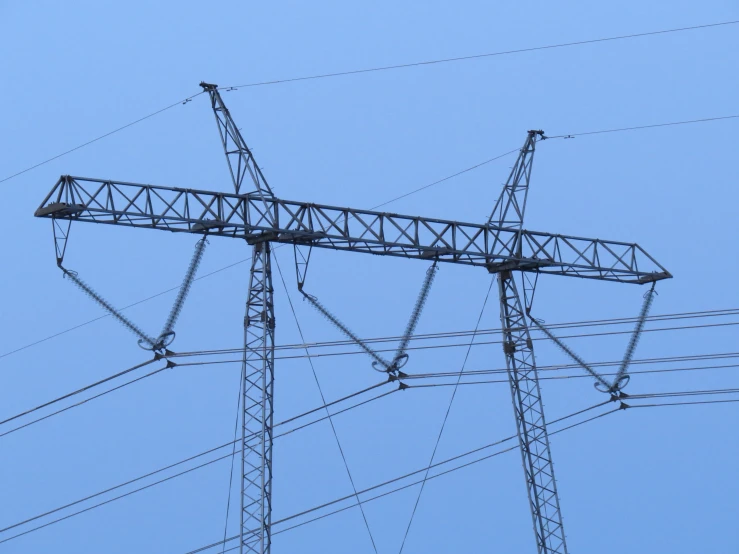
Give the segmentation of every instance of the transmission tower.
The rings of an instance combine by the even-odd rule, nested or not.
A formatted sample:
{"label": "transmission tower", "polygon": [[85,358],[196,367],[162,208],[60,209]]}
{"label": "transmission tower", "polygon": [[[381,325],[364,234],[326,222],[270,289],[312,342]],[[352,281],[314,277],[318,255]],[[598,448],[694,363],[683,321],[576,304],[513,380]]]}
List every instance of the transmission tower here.
{"label": "transmission tower", "polygon": [[[173,326],[195,273],[189,269],[169,321],[159,338],[149,337],[62,265],[71,223],[78,221],[246,240],[253,249],[245,319],[242,394],[240,553],[271,553],[272,465],[275,322],[270,248],[275,243],[295,245],[298,288],[302,291],[312,247],[421,260],[432,263],[400,346],[392,361],[383,360],[313,297],[302,292],[328,318],[376,360],[373,367],[402,382],[406,346],[427,296],[438,263],[452,263],[482,268],[497,276],[505,354],[532,518],[539,554],[567,554],[567,550],[544,412],[528,323],[534,287],[539,276],[548,274],[634,284],[654,283],[672,276],[637,244],[530,231],[522,229],[536,143],[546,138],[543,131],[529,131],[519,156],[487,222],[478,224],[276,199],[214,84],[200,83],[211,101],[234,186],[234,193],[157,186],[62,175],[34,214],[52,220],[58,265],[94,299],[140,337],[140,345],[167,355],[165,349],[174,337]],[[533,321],[598,379],[600,389],[615,396],[628,380],[625,371],[648,309],[647,301],[617,380],[607,383],[538,322]],[[203,248],[197,249],[190,268],[197,267]]]}

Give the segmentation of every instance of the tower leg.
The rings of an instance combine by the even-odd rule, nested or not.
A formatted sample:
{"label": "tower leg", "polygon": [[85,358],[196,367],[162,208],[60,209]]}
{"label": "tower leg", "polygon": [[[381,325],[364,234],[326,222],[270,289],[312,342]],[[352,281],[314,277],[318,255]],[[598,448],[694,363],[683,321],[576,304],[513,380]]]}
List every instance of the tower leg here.
{"label": "tower leg", "polygon": [[566,554],[567,551],[546,425],[532,345],[521,300],[511,271],[503,271],[498,276],[504,347],[518,434],[537,545],[539,554]]}
{"label": "tower leg", "polygon": [[244,326],[245,342],[243,362],[242,405],[243,409],[242,436],[240,554],[250,553],[269,554],[271,550],[271,515],[274,369],[274,331],[275,327],[270,247],[269,242],[261,242],[254,245]]}

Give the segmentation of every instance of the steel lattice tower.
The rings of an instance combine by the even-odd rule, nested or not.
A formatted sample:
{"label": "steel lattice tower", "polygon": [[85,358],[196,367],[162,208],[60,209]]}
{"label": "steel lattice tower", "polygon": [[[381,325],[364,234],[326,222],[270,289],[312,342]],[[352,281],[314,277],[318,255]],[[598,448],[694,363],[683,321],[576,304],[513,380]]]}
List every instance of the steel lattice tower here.
{"label": "steel lattice tower", "polygon": [[[549,442],[532,342],[527,325],[527,314],[513,274],[509,269],[498,272],[498,285],[503,335],[503,344],[528,494],[537,544],[540,553],[566,554],[567,550]],[[489,224],[517,233],[522,229],[536,142],[544,133],[540,131],[529,131],[526,141],[490,217]]]}
{"label": "steel lattice tower", "polygon": [[271,547],[271,518],[273,419],[274,363],[274,333],[275,327],[270,247],[269,241],[254,245],[250,276],[250,280],[244,325],[245,343],[242,376],[242,413],[241,516],[240,538],[243,552],[269,552]]}
{"label": "steel lattice tower", "polygon": [[[240,553],[271,553],[272,463],[275,323],[270,251],[272,243],[292,244],[301,248],[322,248],[480,267],[497,276],[505,354],[529,500],[539,554],[565,554],[567,550],[531,338],[527,325],[528,309],[524,276],[556,275],[635,284],[653,283],[672,276],[637,244],[529,231],[522,228],[536,142],[545,138],[542,131],[530,131],[488,222],[481,224],[395,214],[277,199],[273,194],[222,99],[216,85],[200,83],[210,97],[234,186],[233,193],[165,187],[62,175],[36,211],[35,216],[52,219],[58,265],[62,262],[69,233],[60,224],[78,221],[241,239],[254,246],[244,328],[243,377]],[[164,346],[163,340],[140,335],[154,349]],[[119,314],[119,319],[131,329],[138,329]]]}

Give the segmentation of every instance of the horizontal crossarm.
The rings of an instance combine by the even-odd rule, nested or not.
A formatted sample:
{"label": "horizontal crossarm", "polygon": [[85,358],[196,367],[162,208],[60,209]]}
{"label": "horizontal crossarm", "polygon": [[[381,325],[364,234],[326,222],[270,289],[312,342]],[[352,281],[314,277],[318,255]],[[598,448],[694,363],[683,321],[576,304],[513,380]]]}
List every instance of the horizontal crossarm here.
{"label": "horizontal crossarm", "polygon": [[316,247],[486,267],[492,273],[515,269],[523,271],[641,284],[672,277],[670,273],[636,244],[520,230],[510,230],[494,226],[282,200],[274,198],[264,200],[253,193],[239,194],[147,185],[67,176],[62,176],[34,215],[41,217],[240,238],[253,243],[265,241],[312,245]]}

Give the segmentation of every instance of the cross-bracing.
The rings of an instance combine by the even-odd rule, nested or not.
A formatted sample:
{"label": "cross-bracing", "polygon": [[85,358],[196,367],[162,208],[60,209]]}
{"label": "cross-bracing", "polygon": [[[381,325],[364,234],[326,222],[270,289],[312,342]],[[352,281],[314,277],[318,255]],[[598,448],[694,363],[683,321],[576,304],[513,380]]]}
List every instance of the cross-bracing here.
{"label": "cross-bracing", "polygon": [[[286,243],[295,246],[298,287],[305,297],[347,336],[374,358],[373,367],[402,384],[407,342],[414,332],[439,262],[482,267],[497,277],[506,362],[538,554],[567,554],[567,548],[528,320],[542,330],[594,378],[598,389],[616,397],[628,381],[628,366],[652,301],[655,282],[672,276],[637,244],[530,231],[522,229],[536,144],[546,138],[543,131],[531,130],[487,223],[477,224],[276,199],[214,84],[201,83],[211,100],[234,187],[233,193],[155,186],[62,175],[34,215],[52,219],[58,265],[70,279],[138,336],[140,346],[162,353],[174,338],[174,327],[203,254],[206,236],[244,239],[253,246],[244,330],[245,336],[242,367],[241,502],[240,552],[271,553],[273,403],[275,326],[271,262],[272,243]],[[159,337],[148,336],[63,265],[71,222],[80,221],[201,234],[177,299]],[[417,259],[431,264],[399,348],[391,361],[383,359],[303,288],[312,247]],[[530,315],[534,287],[541,273],[635,284],[652,284],[617,376],[608,382]]]}

